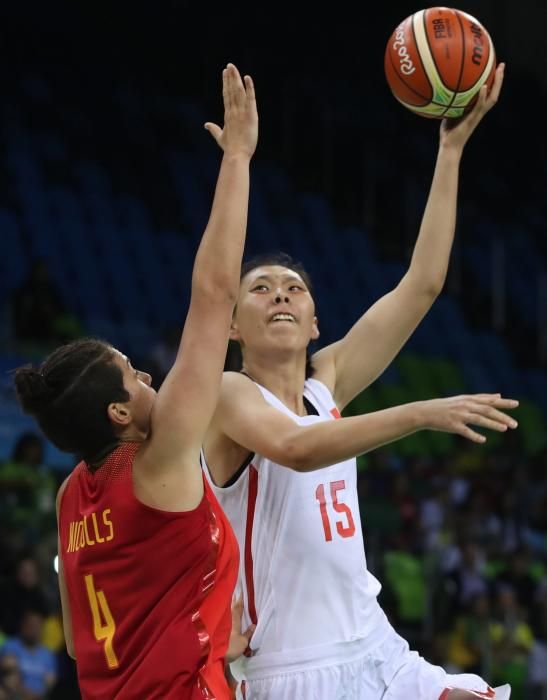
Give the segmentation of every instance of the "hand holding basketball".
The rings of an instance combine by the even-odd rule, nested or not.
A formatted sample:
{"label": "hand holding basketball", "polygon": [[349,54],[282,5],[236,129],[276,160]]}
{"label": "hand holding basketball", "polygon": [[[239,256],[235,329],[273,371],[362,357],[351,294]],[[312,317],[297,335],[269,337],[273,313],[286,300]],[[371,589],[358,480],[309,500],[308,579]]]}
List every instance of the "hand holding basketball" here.
{"label": "hand holding basketball", "polygon": [[498,101],[503,82],[505,64],[501,63],[497,68],[493,85],[490,91],[485,84],[481,89],[476,103],[471,111],[465,117],[458,119],[443,119],[440,132],[440,145],[444,148],[456,148],[461,150],[484,116]]}

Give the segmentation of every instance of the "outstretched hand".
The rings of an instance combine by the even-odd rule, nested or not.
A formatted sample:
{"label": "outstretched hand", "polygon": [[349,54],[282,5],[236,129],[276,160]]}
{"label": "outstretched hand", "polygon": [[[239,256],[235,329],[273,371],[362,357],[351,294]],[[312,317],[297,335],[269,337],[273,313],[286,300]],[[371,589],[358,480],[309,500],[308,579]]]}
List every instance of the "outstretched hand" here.
{"label": "outstretched hand", "polygon": [[511,399],[502,398],[500,394],[477,394],[473,395],[464,395],[422,402],[422,407],[425,412],[424,417],[425,427],[434,430],[458,434],[476,443],[484,443],[486,438],[468,426],[470,425],[477,426],[499,432],[504,432],[509,428],[516,428],[518,424],[515,420],[500,409],[512,409],[518,407],[518,401]]}
{"label": "outstretched hand", "polygon": [[237,155],[242,154],[252,158],[256,147],[258,135],[258,118],[254,86],[251,77],[247,75],[242,79],[236,67],[230,63],[222,72],[223,85],[224,117],[224,128],[208,121],[204,126],[227,155]]}
{"label": "outstretched hand", "polygon": [[498,101],[503,82],[505,66],[505,63],[500,63],[497,67],[493,84],[490,90],[487,85],[483,85],[479,92],[477,101],[471,111],[465,116],[459,119],[443,119],[441,124],[440,133],[440,143],[441,147],[448,147],[462,150],[469,138],[485,115]]}
{"label": "outstretched hand", "polygon": [[255,625],[250,625],[243,633],[241,627],[242,623],[243,605],[243,596],[242,594],[232,603],[232,629],[228,649],[226,655],[226,661],[230,663],[239,657],[246,651],[253,633],[255,629]]}

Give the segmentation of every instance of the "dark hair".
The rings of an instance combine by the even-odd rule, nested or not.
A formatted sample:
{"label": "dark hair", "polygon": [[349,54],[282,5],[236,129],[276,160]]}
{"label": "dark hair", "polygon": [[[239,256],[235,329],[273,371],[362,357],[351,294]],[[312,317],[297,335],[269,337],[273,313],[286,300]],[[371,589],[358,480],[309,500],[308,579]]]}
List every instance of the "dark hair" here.
{"label": "dark hair", "polygon": [[[308,289],[309,293],[313,296],[313,285],[309,274],[301,263],[292,258],[290,255],[282,251],[259,254],[245,261],[242,265],[240,279],[241,281],[248,274],[259,267],[268,266],[280,266],[285,267],[299,274]],[[241,369],[242,365],[241,352],[239,343],[235,344],[230,340],[227,357],[225,365],[225,369]],[[306,358],[305,377],[307,379],[313,376],[314,370],[309,353]]]}
{"label": "dark hair", "polygon": [[60,450],[78,455],[90,463],[100,460],[117,445],[118,440],[114,427],[107,414],[108,405],[113,402],[127,402],[130,397],[123,384],[123,375],[119,367],[113,362],[114,350],[107,342],[95,339],[83,339],[59,347],[47,357],[38,369],[28,366],[17,369],[15,373],[15,383],[18,400],[25,412],[34,416],[46,437]]}
{"label": "dark hair", "polygon": [[313,296],[313,287],[310,275],[301,263],[295,260],[287,253],[280,251],[256,255],[249,259],[242,264],[240,279],[242,280],[245,276],[255,269],[264,266],[271,266],[275,265],[285,267],[299,274],[305,283],[309,291]]}

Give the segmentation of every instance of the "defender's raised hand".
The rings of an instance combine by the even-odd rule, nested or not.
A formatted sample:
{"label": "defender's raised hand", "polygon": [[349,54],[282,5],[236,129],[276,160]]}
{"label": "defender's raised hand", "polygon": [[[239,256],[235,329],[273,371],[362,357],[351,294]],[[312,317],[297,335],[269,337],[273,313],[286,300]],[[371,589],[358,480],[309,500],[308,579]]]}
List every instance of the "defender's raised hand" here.
{"label": "defender's raised hand", "polygon": [[208,121],[204,127],[209,131],[226,155],[243,154],[252,157],[256,147],[258,135],[258,118],[254,86],[251,77],[246,75],[242,81],[239,71],[231,62],[223,71],[224,128]]}

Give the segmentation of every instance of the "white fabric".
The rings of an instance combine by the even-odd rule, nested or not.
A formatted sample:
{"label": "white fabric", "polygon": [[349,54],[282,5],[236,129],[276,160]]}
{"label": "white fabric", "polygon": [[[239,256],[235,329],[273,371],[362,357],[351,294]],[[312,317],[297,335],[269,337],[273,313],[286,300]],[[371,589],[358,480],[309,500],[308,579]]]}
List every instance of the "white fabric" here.
{"label": "white fabric", "polygon": [[[243,629],[251,623],[245,541],[247,524],[250,471],[255,468],[257,476],[257,494],[251,541],[252,567],[257,625],[250,644],[255,656],[243,660],[241,672],[247,677],[255,677],[269,667],[282,668],[293,663],[297,651],[304,667],[314,667],[331,658],[333,646],[350,644],[358,639],[361,653],[377,646],[391,629],[377,602],[380,584],[367,570],[358,504],[356,460],[352,459],[312,472],[298,473],[255,454],[252,463],[232,486],[219,488],[212,484],[215,493],[232,524],[240,546],[241,560],[239,582],[244,594]],[[292,412],[268,390],[258,385],[266,401],[301,425],[333,420],[336,408],[329,390],[319,381],[307,379],[304,394],[320,414],[301,417]]]}
{"label": "white fabric", "polygon": [[430,664],[415,652],[410,651],[407,642],[392,630],[388,637],[378,648],[359,659],[313,669],[286,673],[258,680],[251,680],[239,685],[236,695],[237,700],[432,700],[438,700],[445,689],[456,688],[475,691],[477,699],[508,700],[509,686],[504,686],[496,695],[480,677],[470,674],[448,674],[440,667]]}

